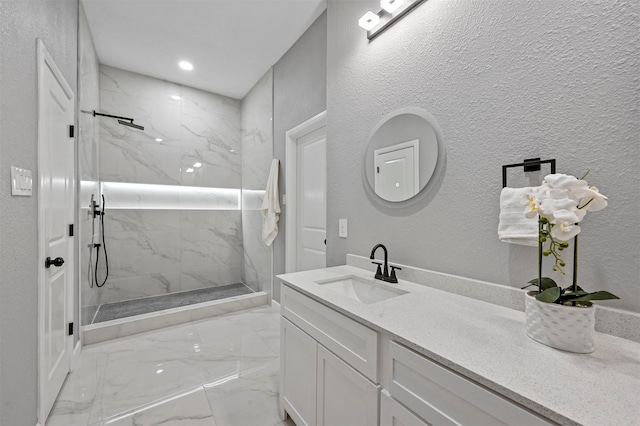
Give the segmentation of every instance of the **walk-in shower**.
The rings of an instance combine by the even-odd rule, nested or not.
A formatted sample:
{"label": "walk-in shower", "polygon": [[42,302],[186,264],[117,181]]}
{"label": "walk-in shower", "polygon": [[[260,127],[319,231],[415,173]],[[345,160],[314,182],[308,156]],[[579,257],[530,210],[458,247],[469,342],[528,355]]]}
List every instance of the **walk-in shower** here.
{"label": "walk-in shower", "polygon": [[[272,79],[270,70],[242,101],[98,64],[95,69],[80,73],[79,89],[80,115],[79,151],[80,197],[80,245],[82,325],[85,332],[116,324],[122,329],[127,318],[143,322],[162,313],[173,314],[188,309],[198,310],[198,317],[205,315],[202,306],[214,307],[227,301],[240,309],[258,304],[251,299],[259,295],[265,304],[271,285],[271,249],[261,242],[261,203],[272,157],[271,114]],[[81,64],[84,47],[81,42]],[[113,111],[123,115],[106,114]]]}

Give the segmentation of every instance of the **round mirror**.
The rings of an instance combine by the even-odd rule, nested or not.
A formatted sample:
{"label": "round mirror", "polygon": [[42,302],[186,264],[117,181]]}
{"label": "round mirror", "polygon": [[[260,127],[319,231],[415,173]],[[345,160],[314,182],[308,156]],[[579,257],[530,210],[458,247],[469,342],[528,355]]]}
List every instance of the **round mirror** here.
{"label": "round mirror", "polygon": [[443,167],[445,150],[441,131],[434,117],[423,109],[412,107],[407,107],[395,111],[382,118],[371,133],[365,155],[363,178],[365,187],[372,196],[390,207],[401,207],[421,193],[426,192]]}

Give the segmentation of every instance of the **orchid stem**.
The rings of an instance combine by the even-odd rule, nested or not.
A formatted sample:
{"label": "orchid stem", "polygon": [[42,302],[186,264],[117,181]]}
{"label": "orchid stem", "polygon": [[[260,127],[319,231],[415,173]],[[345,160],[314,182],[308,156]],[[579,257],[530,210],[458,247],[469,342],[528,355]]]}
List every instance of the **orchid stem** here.
{"label": "orchid stem", "polygon": [[573,291],[574,293],[578,291],[577,281],[578,265],[578,236],[576,235],[574,239],[574,249],[573,270]]}
{"label": "orchid stem", "polygon": [[542,232],[543,228],[543,224],[539,216],[539,229],[538,260],[538,293],[540,294],[542,291],[542,265],[543,249],[543,245],[541,237]]}

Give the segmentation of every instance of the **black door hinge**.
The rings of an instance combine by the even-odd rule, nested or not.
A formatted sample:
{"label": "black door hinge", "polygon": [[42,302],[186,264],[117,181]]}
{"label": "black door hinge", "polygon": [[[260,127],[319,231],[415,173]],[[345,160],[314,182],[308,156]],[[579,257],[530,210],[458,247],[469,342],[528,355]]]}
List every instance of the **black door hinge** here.
{"label": "black door hinge", "polygon": [[74,130],[75,126],[74,125],[70,125],[69,128],[69,137],[72,138],[74,137]]}
{"label": "black door hinge", "polygon": [[71,322],[69,323],[68,324],[68,335],[70,336],[74,334],[74,324],[75,323]]}
{"label": "black door hinge", "polygon": [[74,235],[74,224],[69,224],[69,237],[73,237]]}
{"label": "black door hinge", "polygon": [[377,168],[376,166],[377,172],[378,173],[380,173],[379,165]]}

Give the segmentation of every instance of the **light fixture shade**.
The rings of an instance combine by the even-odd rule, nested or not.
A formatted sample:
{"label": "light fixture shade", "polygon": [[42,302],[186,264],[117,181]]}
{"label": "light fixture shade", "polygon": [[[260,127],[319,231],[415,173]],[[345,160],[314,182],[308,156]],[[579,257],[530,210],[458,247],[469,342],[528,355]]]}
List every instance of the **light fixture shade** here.
{"label": "light fixture shade", "polygon": [[372,30],[379,22],[380,21],[380,17],[376,14],[370,11],[369,11],[359,19],[359,26],[368,31]]}
{"label": "light fixture shade", "polygon": [[380,0],[380,5],[382,9],[389,13],[393,13],[394,12],[404,4],[404,0]]}

